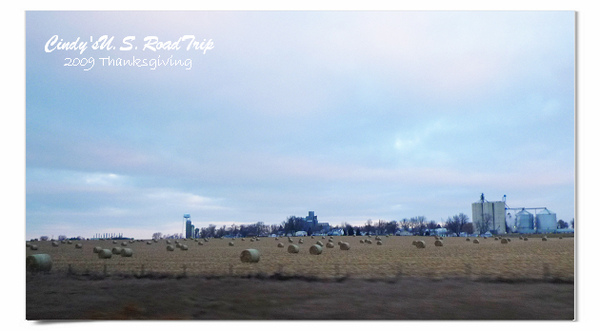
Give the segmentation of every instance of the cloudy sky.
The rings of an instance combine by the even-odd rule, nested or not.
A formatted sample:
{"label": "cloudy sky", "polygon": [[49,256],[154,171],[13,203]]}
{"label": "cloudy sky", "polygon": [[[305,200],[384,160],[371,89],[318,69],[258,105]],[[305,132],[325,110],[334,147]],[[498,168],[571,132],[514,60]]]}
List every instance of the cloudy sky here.
{"label": "cloudy sky", "polygon": [[[148,238],[155,232],[182,233],[183,213],[190,213],[195,226],[253,223],[281,224],[289,215],[304,216],[313,209],[322,222],[364,224],[367,219],[397,220],[421,215],[438,222],[461,212],[471,216],[471,205],[483,192],[489,201],[501,200],[506,194],[509,207],[547,207],[565,221],[575,217],[575,140],[574,123],[575,13],[566,11],[454,12],[255,12],[233,11],[229,12],[28,12],[26,16],[26,238],[63,235],[93,237],[95,233],[116,232],[138,238]],[[180,50],[143,50],[146,36],[156,36],[159,41],[176,41],[187,34],[214,43],[211,50],[186,50],[187,42],[181,42]],[[144,61],[189,60],[191,66],[132,67],[108,65],[106,58]],[[55,34],[66,43],[87,42],[86,50],[64,50],[48,43]],[[95,50],[92,43],[102,35],[113,37],[113,51]],[[67,66],[65,58],[94,59],[94,66]],[[136,50],[118,50],[129,35]]]}

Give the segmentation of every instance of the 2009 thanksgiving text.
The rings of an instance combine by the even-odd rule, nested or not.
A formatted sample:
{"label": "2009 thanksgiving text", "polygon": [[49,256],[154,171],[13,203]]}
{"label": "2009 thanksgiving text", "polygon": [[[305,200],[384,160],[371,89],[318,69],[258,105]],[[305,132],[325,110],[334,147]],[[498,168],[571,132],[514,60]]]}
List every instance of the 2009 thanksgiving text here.
{"label": "2009 thanksgiving text", "polygon": [[[194,35],[184,35],[175,40],[162,40],[155,36],[145,36],[142,42],[136,41],[136,36],[127,36],[122,39],[120,45],[116,44],[114,36],[103,35],[96,39],[90,35],[89,40],[78,37],[73,40],[65,40],[58,35],[54,35],[45,42],[44,51],[50,53],[59,51],[76,52],[83,56],[86,51],[90,49],[94,51],[117,51],[121,52],[138,51],[140,46],[142,52],[179,51],[201,53],[205,55],[215,47],[213,39],[198,38]],[[96,63],[106,67],[122,67],[126,66],[133,67],[147,67],[151,70],[156,70],[159,66],[184,67],[187,71],[192,69],[192,58],[174,58],[172,54],[161,59],[160,56],[149,59],[137,56],[127,58],[115,57],[105,55],[97,60],[93,57],[66,57],[63,66],[68,67],[82,67],[85,72],[93,68]]]}

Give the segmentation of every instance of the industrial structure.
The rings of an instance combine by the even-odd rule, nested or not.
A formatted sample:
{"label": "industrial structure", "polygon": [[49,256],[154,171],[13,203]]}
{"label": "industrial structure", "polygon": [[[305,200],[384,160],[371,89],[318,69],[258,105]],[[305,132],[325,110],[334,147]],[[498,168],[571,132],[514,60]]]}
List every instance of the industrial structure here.
{"label": "industrial structure", "polygon": [[[545,207],[528,207],[510,208],[506,203],[506,196],[505,194],[502,201],[486,201],[482,192],[480,200],[472,204],[472,217],[475,230],[481,234],[488,231],[494,234],[503,234],[507,232],[513,232],[525,234],[538,233],[548,233],[559,232],[557,228],[558,226],[556,215]],[[514,215],[509,211],[513,211]]]}
{"label": "industrial structure", "polygon": [[331,229],[329,223],[323,222],[319,222],[317,216],[314,211],[309,211],[307,216],[303,218],[303,226],[302,231],[310,231],[311,233],[320,232],[327,232]]}
{"label": "industrial structure", "polygon": [[191,217],[190,214],[184,214],[183,216],[185,224],[185,238],[194,238],[195,234],[195,228],[191,221]]}
{"label": "industrial structure", "polygon": [[483,233],[489,231],[495,234],[506,234],[506,206],[505,201],[492,201],[492,202],[485,200],[484,196],[482,193],[479,201],[472,203],[472,218],[474,227],[476,232]]}

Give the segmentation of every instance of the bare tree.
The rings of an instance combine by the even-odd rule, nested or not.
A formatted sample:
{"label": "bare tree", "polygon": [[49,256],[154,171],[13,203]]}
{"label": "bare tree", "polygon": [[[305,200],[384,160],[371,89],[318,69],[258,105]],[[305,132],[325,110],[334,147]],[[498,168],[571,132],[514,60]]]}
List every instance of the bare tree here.
{"label": "bare tree", "polygon": [[492,216],[489,214],[484,214],[482,219],[473,222],[479,234],[482,234],[490,230],[491,230],[492,222]]}
{"label": "bare tree", "polygon": [[152,236],[152,239],[155,240],[161,239],[162,237],[162,233],[160,232],[156,232],[158,233],[154,233]]}

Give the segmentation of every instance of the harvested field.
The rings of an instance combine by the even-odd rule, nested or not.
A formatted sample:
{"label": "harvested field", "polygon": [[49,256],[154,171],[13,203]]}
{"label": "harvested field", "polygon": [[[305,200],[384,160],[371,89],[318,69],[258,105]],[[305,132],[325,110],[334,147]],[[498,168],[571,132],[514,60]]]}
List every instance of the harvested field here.
{"label": "harvested field", "polygon": [[[495,240],[481,240],[478,246],[461,238],[445,238],[443,247],[435,247],[435,237],[387,237],[384,245],[369,245],[360,243],[361,237],[345,237],[341,238],[351,246],[351,250],[326,249],[319,255],[309,254],[309,248],[319,240],[307,237],[298,254],[290,254],[278,247],[276,238],[264,238],[259,241],[238,241],[235,246],[229,246],[226,240],[209,240],[202,245],[190,244],[188,250],[167,251],[165,239],[148,246],[144,241],[137,241],[128,245],[134,252],[133,257],[125,258],[114,254],[110,259],[99,259],[92,249],[97,246],[109,249],[120,246],[121,240],[115,244],[110,241],[82,241],[83,248],[75,250],[66,245],[52,246],[51,242],[36,242],[38,251],[26,250],[26,255],[37,254],[49,254],[53,261],[52,273],[92,273],[107,272],[113,274],[138,274],[142,272],[160,274],[179,274],[184,272],[190,276],[240,276],[262,274],[270,275],[276,273],[285,275],[324,278],[346,277],[366,279],[388,279],[403,276],[439,279],[447,278],[494,279],[555,279],[574,281],[574,237],[561,239],[549,237],[548,241],[531,237],[529,241],[515,240],[505,244]],[[251,248],[259,249],[261,262],[253,264],[242,263],[239,258],[242,251]],[[411,242],[416,239],[425,241],[427,248],[417,249]]]}

